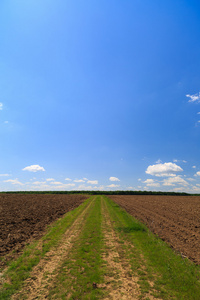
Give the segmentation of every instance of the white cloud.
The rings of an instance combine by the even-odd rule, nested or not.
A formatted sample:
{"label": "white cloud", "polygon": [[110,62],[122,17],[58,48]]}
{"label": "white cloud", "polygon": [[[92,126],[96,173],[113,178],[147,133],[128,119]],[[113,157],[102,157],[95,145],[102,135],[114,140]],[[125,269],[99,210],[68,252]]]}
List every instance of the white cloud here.
{"label": "white cloud", "polygon": [[38,165],[32,165],[28,166],[21,170],[26,171],[35,172],[40,171],[44,171],[46,170],[42,167]]}
{"label": "white cloud", "polygon": [[0,102],[0,110],[4,109],[3,108],[3,103]]}
{"label": "white cloud", "polygon": [[196,174],[196,175],[200,176],[200,172],[199,170]]}
{"label": "white cloud", "polygon": [[160,187],[160,183],[155,181],[156,180],[150,179],[145,180],[143,183],[145,183],[147,187],[148,186],[149,188],[149,186],[154,187]]}
{"label": "white cloud", "polygon": [[63,185],[63,183],[62,182],[54,181],[52,182],[50,182],[50,184],[57,185]]}
{"label": "white cloud", "polygon": [[80,186],[76,189],[81,190],[91,190],[94,188],[91,186],[85,186],[85,184],[80,184],[82,185],[78,185]]}
{"label": "white cloud", "polygon": [[196,166],[192,166],[192,168],[196,168]]}
{"label": "white cloud", "polygon": [[141,181],[143,179],[139,178],[138,181]]}
{"label": "white cloud", "polygon": [[73,179],[67,178],[64,179],[67,181],[71,181]]}
{"label": "white cloud", "polygon": [[160,160],[159,158],[156,162],[156,164],[158,164],[162,162],[161,158]]}
{"label": "white cloud", "polygon": [[110,185],[109,185],[106,187],[112,188],[119,187],[121,185],[112,184]]}
{"label": "white cloud", "polygon": [[109,180],[112,181],[120,181],[118,178],[114,177],[110,177]]}
{"label": "white cloud", "polygon": [[45,180],[49,182],[50,181],[54,181],[56,179],[52,178],[49,178]]}
{"label": "white cloud", "polygon": [[65,184],[66,187],[74,187],[76,185],[73,183],[68,183],[70,184]]}
{"label": "white cloud", "polygon": [[79,180],[75,180],[73,181],[79,183],[82,182],[86,182],[84,180],[80,179]]}
{"label": "white cloud", "polygon": [[200,114],[200,112],[196,113],[199,114]]}
{"label": "white cloud", "polygon": [[179,162],[188,163],[186,162],[188,161],[184,160],[173,159],[174,164],[175,163]]}
{"label": "white cloud", "polygon": [[160,164],[152,165],[148,166],[147,170],[145,172],[148,174],[153,175],[159,177],[165,177],[172,176],[176,176],[175,173],[178,172],[183,171],[183,169],[179,166],[174,163],[169,162],[169,163]]}
{"label": "white cloud", "polygon": [[98,184],[98,180],[88,180],[87,183],[92,184]]}
{"label": "white cloud", "polygon": [[8,182],[9,184],[9,182],[14,185],[25,185],[22,183],[17,179],[10,179],[8,180],[4,180],[4,182]]}
{"label": "white cloud", "polygon": [[31,189],[38,191],[37,190],[43,191],[41,190],[51,190],[51,187],[49,185],[45,184],[40,184],[40,181],[38,185],[36,184],[33,186],[31,186]]}
{"label": "white cloud", "polygon": [[9,174],[0,174],[1,177],[5,177],[10,176]]}
{"label": "white cloud", "polygon": [[64,184],[60,182],[56,182],[55,185],[55,189],[66,189],[70,187],[74,187],[76,185],[72,183],[66,184]]}
{"label": "white cloud", "polygon": [[199,93],[192,95],[188,94],[185,96],[191,99],[187,102],[198,102],[196,103],[200,102],[200,92]]}
{"label": "white cloud", "polygon": [[187,180],[191,181],[195,181],[195,179],[193,178],[187,178]]}
{"label": "white cloud", "polygon": [[163,185],[166,186],[173,186],[177,184],[183,185],[184,186],[188,185],[188,182],[179,176],[174,176],[176,177],[171,177],[163,180]]}
{"label": "white cloud", "polygon": [[46,184],[46,181],[43,182],[37,181],[36,181],[31,184],[38,185],[42,185]]}
{"label": "white cloud", "polygon": [[129,190],[134,190],[135,188],[130,186],[126,188]]}
{"label": "white cloud", "polygon": [[152,179],[146,179],[146,180],[142,182],[144,183],[153,183],[155,181]]}

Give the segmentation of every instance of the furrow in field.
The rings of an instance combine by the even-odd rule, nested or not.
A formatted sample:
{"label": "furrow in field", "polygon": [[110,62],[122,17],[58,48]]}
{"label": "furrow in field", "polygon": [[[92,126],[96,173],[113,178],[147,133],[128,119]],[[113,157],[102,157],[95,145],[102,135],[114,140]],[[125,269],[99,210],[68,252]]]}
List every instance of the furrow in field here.
{"label": "furrow in field", "polygon": [[[194,198],[194,203],[191,201],[192,197],[172,197],[148,196],[144,197],[140,196],[111,196],[111,198],[133,216],[146,224],[152,232],[157,234],[175,249],[199,265],[200,261],[199,250],[200,233],[199,228],[200,228],[199,213],[199,198]],[[194,210],[196,205],[196,211]]]}
{"label": "furrow in field", "polygon": [[45,256],[32,271],[29,278],[25,282],[23,289],[12,297],[13,300],[22,299],[26,299],[30,300],[35,299],[46,299],[49,292],[49,289],[56,275],[56,271],[62,263],[67,257],[72,247],[74,242],[79,235],[81,231],[83,225],[85,221],[85,216],[91,205],[93,201],[90,201],[88,206],[84,210],[77,218],[69,229],[65,233],[62,240],[60,241],[59,246],[49,251]]}

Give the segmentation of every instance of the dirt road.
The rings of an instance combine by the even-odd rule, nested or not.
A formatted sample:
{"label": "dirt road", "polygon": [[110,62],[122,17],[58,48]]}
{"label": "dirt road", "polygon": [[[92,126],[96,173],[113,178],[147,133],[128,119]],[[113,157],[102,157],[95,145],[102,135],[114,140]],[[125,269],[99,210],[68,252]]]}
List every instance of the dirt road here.
{"label": "dirt road", "polygon": [[[29,278],[25,281],[21,290],[12,296],[12,300],[23,299],[64,299],[89,299],[93,299],[92,296],[95,292],[97,299],[141,299],[141,294],[140,287],[138,283],[138,275],[133,271],[130,263],[126,257],[126,251],[124,247],[120,242],[119,237],[116,233],[113,227],[113,223],[104,197],[93,197],[92,199],[76,219],[69,229],[65,233],[60,241],[59,246],[50,250],[31,271]],[[84,291],[85,295],[80,298],[76,298],[76,286],[82,284],[82,278],[73,278],[69,275],[73,272],[72,268],[80,268],[76,264],[72,266],[66,261],[73,261],[73,255],[78,255],[77,243],[83,240],[83,232],[89,230],[93,232],[93,227],[87,228],[87,219],[92,218],[97,213],[96,205],[100,204],[100,217],[94,226],[100,228],[97,239],[101,239],[101,261],[99,265],[94,265],[94,270],[98,268],[103,270],[99,282],[87,282],[88,288]],[[60,277],[63,271],[68,274],[61,283]],[[81,273],[84,280],[87,275],[87,271]],[[155,299],[149,293],[149,299]],[[126,248],[134,247],[131,245],[126,245]],[[84,245],[78,245],[79,249]],[[69,291],[65,290],[68,285]],[[67,264],[69,269],[66,268]],[[82,259],[80,255],[79,259]]]}

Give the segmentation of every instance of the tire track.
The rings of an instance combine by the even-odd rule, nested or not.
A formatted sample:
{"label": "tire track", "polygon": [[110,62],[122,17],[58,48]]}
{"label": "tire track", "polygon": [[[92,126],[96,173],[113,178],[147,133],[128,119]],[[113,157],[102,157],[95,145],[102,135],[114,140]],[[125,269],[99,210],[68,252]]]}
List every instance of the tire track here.
{"label": "tire track", "polygon": [[89,203],[87,207],[84,209],[71,226],[65,233],[61,241],[60,242],[58,247],[51,250],[46,254],[44,258],[42,258],[38,264],[33,270],[30,275],[30,277],[25,282],[24,286],[21,291],[11,297],[13,300],[24,299],[32,300],[35,299],[46,299],[49,292],[49,288],[52,284],[53,280],[57,274],[56,270],[57,270],[64,260],[66,260],[75,240],[79,235],[81,231],[83,225],[85,221],[85,217],[95,198],[93,198]]}
{"label": "tire track", "polygon": [[140,294],[140,288],[137,282],[138,282],[139,278],[132,274],[131,266],[126,258],[122,248],[119,242],[119,240],[114,231],[107,208],[104,199],[102,199],[102,210],[103,222],[102,227],[104,235],[104,239],[107,250],[103,257],[106,263],[108,270],[105,280],[104,288],[106,289],[109,294],[104,300],[111,299],[116,300],[131,299],[131,300],[135,299],[139,299]]}

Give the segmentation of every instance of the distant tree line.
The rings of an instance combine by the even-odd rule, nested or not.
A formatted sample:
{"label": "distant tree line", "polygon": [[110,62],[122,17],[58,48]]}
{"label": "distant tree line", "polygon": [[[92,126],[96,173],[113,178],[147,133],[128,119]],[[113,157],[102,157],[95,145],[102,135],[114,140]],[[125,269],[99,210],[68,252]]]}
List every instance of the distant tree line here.
{"label": "distant tree line", "polygon": [[72,191],[16,191],[8,192],[10,191],[0,193],[9,193],[17,194],[21,193],[26,194],[78,194],[97,195],[168,195],[177,196],[196,195],[200,195],[198,194],[190,194],[182,192],[182,193],[175,192],[171,192],[151,191],[129,191],[131,190],[126,191],[122,190],[114,191],[96,191],[78,190],[74,190]]}

